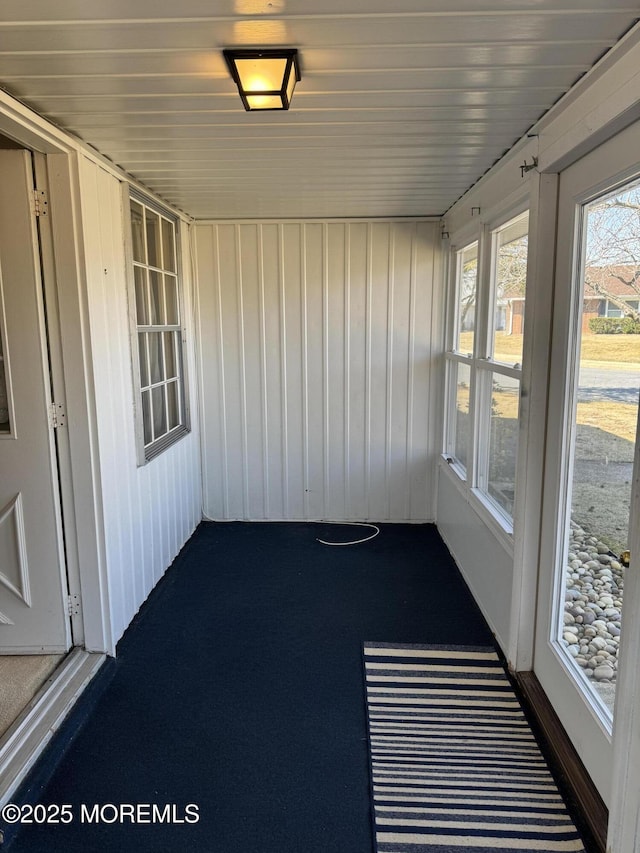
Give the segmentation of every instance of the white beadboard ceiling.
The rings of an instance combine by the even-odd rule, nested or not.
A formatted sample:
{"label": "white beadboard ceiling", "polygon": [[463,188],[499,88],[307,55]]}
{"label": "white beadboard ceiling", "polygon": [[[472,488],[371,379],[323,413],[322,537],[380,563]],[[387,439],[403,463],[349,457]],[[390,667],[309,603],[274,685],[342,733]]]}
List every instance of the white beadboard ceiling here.
{"label": "white beadboard ceiling", "polygon": [[[440,215],[572,85],[640,16],[639,0],[179,0],[2,0],[0,7],[0,85],[57,124],[79,136],[167,200],[197,218],[366,217]],[[224,46],[291,46],[299,48],[302,74],[289,112],[245,113],[221,55]]]}

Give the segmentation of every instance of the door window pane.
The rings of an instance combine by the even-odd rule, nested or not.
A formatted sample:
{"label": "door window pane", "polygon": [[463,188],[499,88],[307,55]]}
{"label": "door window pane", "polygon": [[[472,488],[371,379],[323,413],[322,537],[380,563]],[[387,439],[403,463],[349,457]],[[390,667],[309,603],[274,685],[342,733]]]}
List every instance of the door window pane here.
{"label": "door window pane", "polygon": [[492,500],[500,506],[507,515],[512,516],[515,494],[518,439],[518,411],[520,387],[520,380],[493,372],[491,376],[492,383],[488,459],[487,491]]}
{"label": "door window pane", "polygon": [[10,433],[10,424],[8,394],[5,368],[4,351],[2,337],[2,330],[0,327],[0,433]]}
{"label": "door window pane", "polygon": [[457,363],[455,423],[455,447],[454,454],[457,461],[466,469],[468,465],[468,453],[470,441],[470,367],[465,364]]}
{"label": "door window pane", "polygon": [[495,287],[493,346],[491,352],[491,359],[510,364],[521,364],[522,360],[528,241],[528,213],[508,223],[494,233],[494,265]]}
{"label": "door window pane", "polygon": [[457,291],[458,297],[457,340],[454,348],[459,352],[472,355],[474,347],[474,332],[476,321],[476,308],[478,257],[478,244],[477,242],[458,252],[457,264]]}
{"label": "door window pane", "polygon": [[581,295],[580,356],[576,371],[577,388],[571,432],[573,461],[570,482],[570,510],[563,567],[564,606],[558,636],[561,646],[590,689],[599,695],[612,715],[614,706],[620,632],[622,627],[625,566],[628,560],[631,487],[640,387],[640,334],[598,334],[588,321],[606,308],[597,301],[607,299],[607,289],[617,298],[638,292],[640,229],[640,184],[635,184],[588,204],[584,210],[584,263],[580,277]]}

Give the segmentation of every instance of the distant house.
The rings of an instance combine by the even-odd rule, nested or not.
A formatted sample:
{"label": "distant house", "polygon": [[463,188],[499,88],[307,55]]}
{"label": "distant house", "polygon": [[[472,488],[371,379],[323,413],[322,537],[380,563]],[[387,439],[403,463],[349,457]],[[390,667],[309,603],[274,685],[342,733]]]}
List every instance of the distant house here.
{"label": "distant house", "polygon": [[[589,320],[599,317],[620,318],[626,314],[620,302],[624,303],[633,311],[640,311],[640,269],[627,265],[612,267],[590,267],[587,271],[585,283],[582,322],[582,331],[590,334]],[[525,298],[521,286],[515,284],[504,290],[496,305],[496,330],[511,334],[522,334],[524,325],[524,310]],[[626,283],[635,279],[635,287]]]}
{"label": "distant house", "polygon": [[[585,280],[582,325],[583,332],[590,333],[589,322],[592,318],[601,317],[620,318],[626,314],[621,303],[626,304],[631,310],[638,311],[640,307],[640,270],[630,265],[611,267],[589,267],[586,272]],[[635,280],[635,287],[625,283]]]}
{"label": "distant house", "polygon": [[[633,311],[640,311],[640,270],[629,265],[612,267],[590,267],[587,271],[584,290],[582,328],[584,332],[590,333],[589,321],[593,318],[600,317],[620,318],[626,314],[619,303],[623,302]],[[522,334],[524,325],[524,310],[525,298],[520,284],[514,283],[503,291],[502,295],[497,299],[495,325],[496,330],[510,334]],[[635,287],[625,282],[635,281]]]}
{"label": "distant house", "polygon": [[522,334],[524,326],[524,315],[525,297],[520,288],[520,293],[515,293],[504,292],[501,298],[497,299],[496,312],[496,331],[503,331],[507,334]]}

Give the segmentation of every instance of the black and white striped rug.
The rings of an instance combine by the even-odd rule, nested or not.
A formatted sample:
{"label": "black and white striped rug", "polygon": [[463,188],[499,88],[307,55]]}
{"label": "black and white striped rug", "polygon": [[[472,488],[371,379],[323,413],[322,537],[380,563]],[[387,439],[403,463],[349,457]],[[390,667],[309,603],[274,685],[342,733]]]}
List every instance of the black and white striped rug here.
{"label": "black and white striped rug", "polygon": [[364,647],[376,847],[378,853],[459,853],[463,850],[509,853],[513,851],[581,851],[585,849],[526,720],[521,707],[494,649],[486,648],[426,646],[370,643]]}

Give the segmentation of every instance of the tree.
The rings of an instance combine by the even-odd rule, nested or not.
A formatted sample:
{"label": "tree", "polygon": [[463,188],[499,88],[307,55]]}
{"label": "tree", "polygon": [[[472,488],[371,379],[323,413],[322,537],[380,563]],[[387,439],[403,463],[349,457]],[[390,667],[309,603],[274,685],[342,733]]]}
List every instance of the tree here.
{"label": "tree", "polygon": [[640,311],[628,299],[639,300],[636,304],[640,307],[640,185],[592,203],[587,208],[586,226],[585,281],[585,296],[590,294],[607,299],[626,315],[640,322]]}
{"label": "tree", "polygon": [[464,331],[466,328],[467,317],[472,308],[475,313],[477,282],[477,257],[463,263],[460,290],[460,331]]}
{"label": "tree", "polygon": [[501,245],[498,253],[497,262],[498,269],[496,279],[497,291],[496,295],[498,299],[504,298],[525,297],[527,270],[528,238],[526,234]]}

